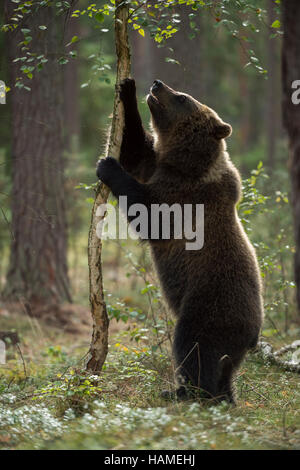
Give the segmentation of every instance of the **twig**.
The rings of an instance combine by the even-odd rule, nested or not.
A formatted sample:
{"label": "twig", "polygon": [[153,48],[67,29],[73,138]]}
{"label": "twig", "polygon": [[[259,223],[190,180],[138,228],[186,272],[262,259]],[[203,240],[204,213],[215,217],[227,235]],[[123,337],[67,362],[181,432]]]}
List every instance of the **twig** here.
{"label": "twig", "polygon": [[26,381],[28,377],[27,375],[27,372],[24,358],[19,344],[18,342],[16,345],[22,360],[23,366],[25,377]]}

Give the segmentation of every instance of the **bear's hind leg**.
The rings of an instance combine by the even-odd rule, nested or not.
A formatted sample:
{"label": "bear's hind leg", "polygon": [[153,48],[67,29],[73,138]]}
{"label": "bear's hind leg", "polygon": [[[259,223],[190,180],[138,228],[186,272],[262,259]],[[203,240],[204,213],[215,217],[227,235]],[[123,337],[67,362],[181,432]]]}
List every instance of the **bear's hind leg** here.
{"label": "bear's hind leg", "polygon": [[230,357],[225,355],[223,358],[207,339],[202,337],[197,338],[192,335],[191,328],[187,329],[185,323],[179,320],[176,328],[173,348],[176,364],[176,373],[178,384],[178,388],[176,394],[179,399],[194,398],[204,398],[218,402],[225,400],[234,404],[234,394],[232,384],[233,365]]}
{"label": "bear's hind leg", "polygon": [[173,399],[177,397],[177,398],[182,400],[192,398],[195,396],[195,390],[199,391],[200,377],[200,362],[199,345],[197,341],[193,341],[190,333],[190,329],[186,323],[179,319],[176,325],[173,347],[173,353],[175,361],[175,373],[177,385],[177,389],[174,391],[165,390],[162,394],[163,398]]}
{"label": "bear's hind leg", "polygon": [[218,391],[217,396],[218,394],[219,401],[225,400],[232,404],[236,404],[234,388],[232,383],[233,377],[233,366],[231,358],[227,354],[219,360],[219,371],[220,377],[218,383]]}
{"label": "bear's hind leg", "polygon": [[191,323],[183,318],[178,320],[176,327],[173,347],[176,365],[176,375],[179,387],[177,393],[178,398],[185,397],[186,394],[188,397],[211,398],[216,397],[218,390],[219,370],[218,365],[218,358],[215,351],[207,341],[204,342],[202,338],[193,334],[193,329]]}

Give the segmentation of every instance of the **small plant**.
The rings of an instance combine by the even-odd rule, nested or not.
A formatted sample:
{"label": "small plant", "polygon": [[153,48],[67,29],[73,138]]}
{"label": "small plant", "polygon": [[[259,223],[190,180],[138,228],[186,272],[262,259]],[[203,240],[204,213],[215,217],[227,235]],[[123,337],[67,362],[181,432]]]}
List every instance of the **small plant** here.
{"label": "small plant", "polygon": [[63,351],[61,347],[62,346],[49,346],[43,353],[44,356],[46,356],[55,362],[63,362],[66,360],[67,356],[66,352]]}
{"label": "small plant", "polygon": [[[295,284],[291,277],[292,269],[292,256],[295,250],[293,238],[291,221],[286,221],[282,214],[290,214],[291,210],[286,210],[289,200],[286,192],[277,190],[270,190],[268,195],[264,195],[261,188],[265,188],[265,182],[269,179],[265,172],[262,162],[260,162],[255,170],[251,171],[251,176],[243,181],[243,198],[238,207],[240,217],[245,229],[252,241],[257,253],[264,286],[265,310],[265,316],[271,327],[264,329],[267,336],[278,334],[281,328],[287,333],[292,318],[290,312],[294,306],[292,294]],[[275,324],[280,322],[280,326]]]}

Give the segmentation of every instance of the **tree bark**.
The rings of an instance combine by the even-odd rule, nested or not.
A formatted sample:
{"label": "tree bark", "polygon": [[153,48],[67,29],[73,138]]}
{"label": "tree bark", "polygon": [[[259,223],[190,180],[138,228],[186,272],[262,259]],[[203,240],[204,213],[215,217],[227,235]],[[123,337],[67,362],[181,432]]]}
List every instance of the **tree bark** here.
{"label": "tree bark", "polygon": [[[276,51],[277,42],[276,38],[270,38],[270,32],[268,32],[267,44],[268,66],[268,75],[267,98],[267,111],[266,115],[267,133],[267,161],[269,172],[272,173],[274,169],[276,157],[276,145],[277,135],[279,131],[277,101],[278,103],[277,94],[278,90],[277,89],[278,77],[277,70],[277,56]],[[268,0],[268,24],[270,25],[275,21],[276,17],[274,7],[274,0]]]}
{"label": "tree bark", "polygon": [[[107,355],[108,347],[108,331],[109,321],[107,316],[106,305],[104,299],[101,257],[102,247],[101,239],[97,237],[96,228],[100,218],[96,216],[96,212],[99,205],[106,204],[110,190],[109,188],[101,183],[98,183],[93,207],[89,234],[88,251],[90,294],[90,302],[93,321],[93,331],[91,344],[87,361],[86,369],[96,373],[100,373]],[[119,158],[124,125],[124,113],[119,94],[119,82],[130,75],[130,53],[128,41],[127,27],[128,13],[128,6],[122,2],[123,0],[116,0],[115,25],[115,38],[117,61],[117,69],[116,84],[112,123],[109,136],[107,150],[107,155]]]}
{"label": "tree bark", "polygon": [[[18,44],[23,38],[23,34],[18,30],[8,34],[7,43],[10,67],[10,83],[13,89],[11,94],[12,106],[12,203],[12,237],[10,262],[4,296],[12,300],[26,300],[32,310],[38,311],[41,306],[59,304],[65,300],[70,300],[66,255],[67,243],[64,195],[62,123],[62,84],[61,80],[62,66],[58,64],[58,48],[62,25],[56,17],[54,7],[44,7],[27,16],[25,27],[31,30],[33,48],[37,55],[44,54],[48,61],[40,72],[35,71],[32,80],[25,78],[24,83],[32,89],[28,91],[13,86],[20,73],[18,63],[12,63],[19,54]],[[11,13],[11,2],[7,2],[7,13]],[[43,32],[38,25],[44,25],[48,28]]]}
{"label": "tree bark", "polygon": [[282,15],[284,34],[282,48],[282,85],[283,99],[282,103],[283,123],[288,135],[289,143],[289,166],[291,181],[291,191],[294,220],[295,240],[296,244],[295,265],[295,273],[297,306],[300,314],[300,104],[293,104],[292,99],[292,94],[295,90],[292,89],[292,83],[296,80],[300,80],[300,27],[300,4],[299,0],[285,0],[282,4]]}

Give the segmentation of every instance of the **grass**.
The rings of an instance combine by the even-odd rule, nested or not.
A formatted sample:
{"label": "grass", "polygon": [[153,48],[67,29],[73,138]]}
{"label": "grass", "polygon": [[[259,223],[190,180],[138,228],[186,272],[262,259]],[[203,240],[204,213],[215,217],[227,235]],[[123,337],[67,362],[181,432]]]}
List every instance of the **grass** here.
{"label": "grass", "polygon": [[[7,356],[7,365],[0,367],[0,448],[7,449],[295,449],[300,447],[300,401],[299,376],[264,363],[258,355],[250,354],[243,364],[236,382],[238,394],[238,405],[234,408],[226,404],[210,407],[207,403],[187,402],[164,402],[159,393],[173,382],[173,373],[167,348],[153,350],[151,346],[153,339],[146,336],[137,343],[130,340],[130,333],[136,326],[130,320],[126,325],[112,324],[109,354],[103,372],[99,377],[85,373],[83,357],[88,349],[90,332],[88,326],[76,335],[67,333],[16,313],[0,322],[7,330],[17,324],[22,341],[22,358],[19,351],[10,346]],[[277,348],[283,342],[280,338],[272,341]],[[296,338],[286,337],[284,342],[290,342]]]}

